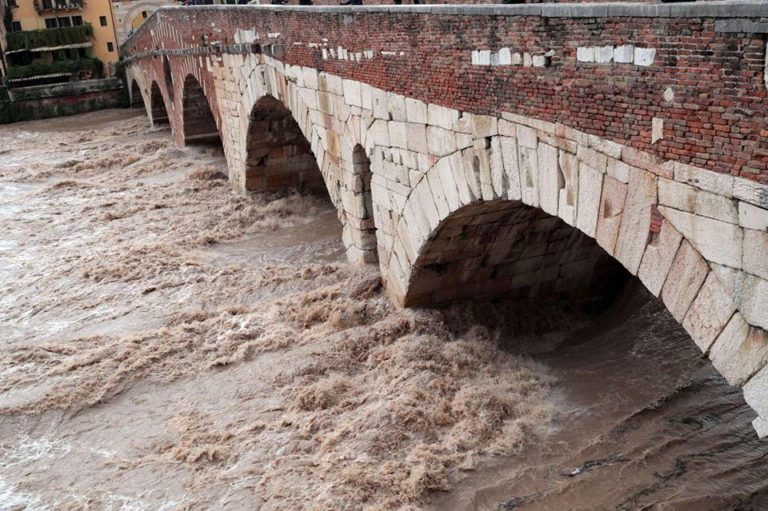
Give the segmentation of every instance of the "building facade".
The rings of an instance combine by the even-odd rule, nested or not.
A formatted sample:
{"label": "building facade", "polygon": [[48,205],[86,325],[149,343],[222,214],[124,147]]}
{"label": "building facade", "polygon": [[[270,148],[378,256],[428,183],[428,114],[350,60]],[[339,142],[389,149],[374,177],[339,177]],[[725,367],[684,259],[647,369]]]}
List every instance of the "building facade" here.
{"label": "building facade", "polygon": [[119,60],[118,46],[111,0],[2,0],[9,3],[10,15],[7,38],[6,61],[8,66],[7,81],[12,86],[18,86],[114,75],[116,65]]}

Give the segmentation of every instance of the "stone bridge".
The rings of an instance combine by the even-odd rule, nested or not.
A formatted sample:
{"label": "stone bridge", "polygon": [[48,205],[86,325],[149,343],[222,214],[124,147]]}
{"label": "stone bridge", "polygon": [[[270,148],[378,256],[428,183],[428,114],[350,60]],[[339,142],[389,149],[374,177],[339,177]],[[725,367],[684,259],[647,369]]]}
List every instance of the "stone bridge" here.
{"label": "stone bridge", "polygon": [[637,277],[664,304],[732,385],[742,387],[745,399],[759,413],[753,424],[761,436],[768,435],[768,73],[767,65],[768,3],[734,1],[687,4],[579,4],[328,7],[261,6],[214,6],[160,9],[122,47],[133,103],[144,104],[153,123],[170,123],[177,145],[221,140],[232,186],[239,191],[324,187],[337,208],[349,261],[379,264],[389,296],[400,305],[429,306],[456,299],[499,296],[566,300],[591,308],[610,297],[626,272]]}

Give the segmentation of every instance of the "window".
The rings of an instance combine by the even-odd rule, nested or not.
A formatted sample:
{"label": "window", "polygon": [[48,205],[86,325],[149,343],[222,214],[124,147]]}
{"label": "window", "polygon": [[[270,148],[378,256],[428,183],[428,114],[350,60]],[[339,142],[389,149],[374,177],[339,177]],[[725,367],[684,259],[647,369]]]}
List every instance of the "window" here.
{"label": "window", "polygon": [[142,11],[142,13],[141,13],[143,18],[145,19],[149,16],[148,15],[147,11]]}
{"label": "window", "polygon": [[83,24],[83,20],[82,16],[73,16],[72,19],[72,25],[75,26],[82,26]]}
{"label": "window", "polygon": [[109,52],[114,52],[114,46],[113,42],[108,42],[107,44],[107,48]]}
{"label": "window", "polygon": [[99,20],[100,22],[100,26],[107,26],[107,20],[106,16],[100,16]]}
{"label": "window", "polygon": [[8,5],[10,7],[18,7],[17,1],[15,0],[9,0]]}
{"label": "window", "polygon": [[14,32],[18,32],[22,31],[22,27],[20,22],[18,21],[13,21],[12,24],[11,31]]}
{"label": "window", "polygon": [[71,22],[69,17],[60,17],[62,18],[57,18],[59,27],[68,27],[72,26]]}
{"label": "window", "polygon": [[55,18],[48,18],[46,19],[45,20],[46,28],[54,28],[58,27],[57,19]]}

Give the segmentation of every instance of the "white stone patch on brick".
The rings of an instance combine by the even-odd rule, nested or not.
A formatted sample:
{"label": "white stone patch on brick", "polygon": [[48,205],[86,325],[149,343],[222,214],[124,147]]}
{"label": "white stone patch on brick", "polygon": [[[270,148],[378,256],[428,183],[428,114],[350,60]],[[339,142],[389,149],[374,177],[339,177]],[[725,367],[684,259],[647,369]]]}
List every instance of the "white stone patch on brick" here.
{"label": "white stone patch on brick", "polygon": [[279,37],[281,33],[279,32],[271,32],[269,33],[268,34],[268,38],[275,38]]}
{"label": "white stone patch on brick", "polygon": [[512,65],[512,54],[510,48],[501,48],[498,53],[498,65]]}
{"label": "white stone patch on brick", "polygon": [[473,65],[480,65],[489,66],[491,63],[491,50],[473,50],[471,54],[471,61]]}
{"label": "white stone patch on brick", "polygon": [[614,54],[614,46],[603,46],[594,48],[594,58],[596,63],[609,63],[613,60]]}
{"label": "white stone patch on brick", "polygon": [[667,87],[664,92],[663,95],[663,99],[667,102],[672,102],[674,99],[674,91],[671,87]]}
{"label": "white stone patch on brick", "polygon": [[656,50],[655,48],[637,48],[637,46],[634,50],[634,64],[640,66],[645,66],[643,67],[651,66],[654,62],[655,58]]}
{"label": "white stone patch on brick", "polygon": [[654,144],[658,141],[664,139],[664,121],[662,118],[658,118],[654,117],[652,120],[651,144]]}
{"label": "white stone patch on brick", "polygon": [[547,58],[543,55],[536,55],[532,56],[532,66],[535,67],[545,67],[547,62]]}
{"label": "white stone patch on brick", "polygon": [[363,55],[368,59],[373,59],[374,57],[374,50],[364,50]]}
{"label": "white stone patch on brick", "polygon": [[577,62],[594,62],[595,58],[595,54],[594,47],[577,47]]}
{"label": "white stone patch on brick", "polygon": [[623,45],[614,47],[613,52],[613,58],[616,63],[632,63],[634,59],[634,46],[632,45],[627,44]]}

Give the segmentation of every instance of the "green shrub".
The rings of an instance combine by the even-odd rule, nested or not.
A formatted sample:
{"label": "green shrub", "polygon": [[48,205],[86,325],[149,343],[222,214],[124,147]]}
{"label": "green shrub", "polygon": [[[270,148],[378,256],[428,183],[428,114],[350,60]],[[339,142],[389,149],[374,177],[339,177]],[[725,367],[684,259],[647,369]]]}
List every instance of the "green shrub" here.
{"label": "green shrub", "polygon": [[29,31],[11,32],[7,34],[8,51],[20,50],[24,49],[29,50],[42,47],[52,47],[89,42],[93,35],[93,26],[88,24],[77,26],[46,29]]}
{"label": "green shrub", "polygon": [[12,66],[7,69],[7,79],[29,78],[27,77],[64,73],[70,73],[74,74],[82,70],[91,70],[96,77],[100,77],[103,73],[103,63],[97,59],[90,58],[79,60],[67,60],[55,61],[51,63],[36,63],[24,66]]}

